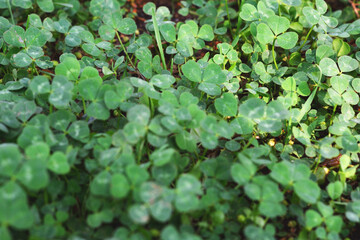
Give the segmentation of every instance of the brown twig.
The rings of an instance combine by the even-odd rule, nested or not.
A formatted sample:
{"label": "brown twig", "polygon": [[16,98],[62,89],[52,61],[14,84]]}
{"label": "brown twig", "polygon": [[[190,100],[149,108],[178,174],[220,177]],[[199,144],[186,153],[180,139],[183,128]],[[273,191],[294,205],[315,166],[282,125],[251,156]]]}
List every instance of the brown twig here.
{"label": "brown twig", "polygon": [[359,11],[360,9],[358,7],[360,4],[358,3],[356,3],[352,0],[348,0],[348,1],[351,5],[358,19],[359,17],[360,19]]}

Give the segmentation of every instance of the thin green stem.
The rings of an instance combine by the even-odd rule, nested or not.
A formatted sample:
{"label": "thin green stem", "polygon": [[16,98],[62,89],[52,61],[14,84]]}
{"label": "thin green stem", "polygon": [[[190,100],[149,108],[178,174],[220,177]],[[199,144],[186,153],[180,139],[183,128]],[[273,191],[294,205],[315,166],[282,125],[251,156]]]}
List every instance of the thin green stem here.
{"label": "thin green stem", "polygon": [[223,63],[223,70],[225,70],[226,66],[227,60],[224,60]]}
{"label": "thin green stem", "polygon": [[28,16],[26,23],[26,29],[28,29],[30,24],[30,18]]}
{"label": "thin green stem", "polygon": [[204,95],[204,92],[201,91],[201,95],[199,101],[201,101]]}
{"label": "thin green stem", "polygon": [[153,9],[152,14],[153,25],[154,27],[156,41],[158,46],[161,58],[163,65],[163,69],[167,70],[166,63],[164,53],[162,45],[161,38],[157,22],[155,14],[155,9]]}
{"label": "thin green stem", "polygon": [[238,62],[233,62],[235,63],[232,63],[229,69],[229,71],[231,71],[236,68],[236,63]]}
{"label": "thin green stem", "polygon": [[123,49],[125,53],[126,57],[133,68],[136,69],[135,65],[134,64],[129,56],[125,47],[118,32],[119,31],[115,31],[118,39],[121,45],[121,46]]}
{"label": "thin green stem", "polygon": [[228,20],[229,28],[232,38],[233,40],[234,38],[234,34],[232,30],[231,20],[230,17],[228,5],[228,0],[225,0],[225,6]]}
{"label": "thin green stem", "polygon": [[[314,98],[319,87],[319,85],[318,84],[314,90],[313,90],[311,94],[306,101],[302,106],[301,110],[299,114],[296,119],[299,124],[301,120],[307,112],[311,109],[311,105]],[[319,82],[320,84],[321,77],[321,73],[320,76]]]}
{"label": "thin green stem", "polygon": [[40,72],[54,77],[56,75],[52,73],[46,71],[40,70]]}
{"label": "thin green stem", "polygon": [[[239,13],[238,19],[236,31],[237,34],[240,29],[240,28],[242,21],[242,17],[241,19],[240,15]],[[239,10],[238,12],[240,13],[243,5],[243,2],[245,1],[237,0],[237,2]]]}
{"label": "thin green stem", "polygon": [[171,58],[171,62],[170,69],[171,74],[173,74],[173,66],[174,62],[173,58]]}
{"label": "thin green stem", "polygon": [[279,16],[281,16],[281,12],[280,3],[278,7],[278,12]]}
{"label": "thin green stem", "polygon": [[306,101],[302,106],[300,112],[296,118],[296,122],[299,123],[300,123],[301,120],[305,115],[311,109],[311,105],[318,89],[321,82],[322,74],[321,68],[318,67],[318,68],[320,71],[318,82],[317,86],[315,88],[312,92],[311,94]]}
{"label": "thin green stem", "polygon": [[86,104],[84,98],[82,98],[83,110],[85,114],[86,112]]}
{"label": "thin green stem", "polygon": [[252,143],[254,139],[255,138],[251,138],[247,143],[242,150],[243,151],[247,149]]}
{"label": "thin green stem", "polygon": [[242,37],[246,40],[244,41],[248,41],[247,36],[246,38],[246,34],[250,31],[250,27],[249,29],[248,26],[245,26],[245,27],[238,31],[237,30],[236,36],[231,45],[235,48],[238,43],[241,37]]}
{"label": "thin green stem", "polygon": [[149,106],[151,117],[152,117],[154,113],[152,99],[149,97],[148,96]]}
{"label": "thin green stem", "polygon": [[35,65],[35,62],[33,62],[32,65],[33,72],[35,72],[38,76],[39,74],[39,73]]}
{"label": "thin green stem", "polygon": [[13,18],[12,10],[10,2],[10,0],[7,0],[7,4],[9,12],[11,17],[12,23],[13,24],[15,25],[14,16]]}
{"label": "thin green stem", "polygon": [[272,53],[274,64],[275,64],[276,70],[278,70],[278,66],[276,61],[275,52],[275,44],[276,38],[274,38],[272,46]]}
{"label": "thin green stem", "polygon": [[200,16],[199,15],[196,11],[190,10],[189,9],[189,13],[196,16]]}
{"label": "thin green stem", "polygon": [[287,134],[285,140],[285,145],[289,143],[291,136],[291,130],[292,122],[292,118],[290,117],[287,129]]}
{"label": "thin green stem", "polygon": [[318,160],[316,161],[316,165],[314,169],[313,173],[317,173],[316,172],[318,168],[319,162],[320,164],[321,157],[321,153],[319,153]]}
{"label": "thin green stem", "polygon": [[139,164],[141,163],[141,159],[143,151],[145,140],[142,140],[137,147],[138,152],[137,157],[137,163]]}
{"label": "thin green stem", "polygon": [[337,104],[335,104],[333,109],[332,116],[331,115],[329,126],[331,126],[333,122],[334,116],[337,108]]}
{"label": "thin green stem", "polygon": [[[288,124],[287,129],[285,140],[285,145],[289,143],[291,136],[292,130],[291,132],[292,121],[292,117],[290,116]],[[290,97],[292,100],[293,96],[293,92],[291,92]],[[292,109],[292,106],[291,104],[289,111],[293,110]],[[292,85],[291,87],[293,87]]]}
{"label": "thin green stem", "polygon": [[[178,70],[179,76],[182,77],[183,75],[182,70],[181,72],[181,67],[179,67]],[[186,57],[185,59],[185,64],[186,62]]]}
{"label": "thin green stem", "polygon": [[305,38],[302,44],[299,49],[299,51],[300,53],[302,48],[303,48],[307,41],[315,25],[313,25],[310,29]]}

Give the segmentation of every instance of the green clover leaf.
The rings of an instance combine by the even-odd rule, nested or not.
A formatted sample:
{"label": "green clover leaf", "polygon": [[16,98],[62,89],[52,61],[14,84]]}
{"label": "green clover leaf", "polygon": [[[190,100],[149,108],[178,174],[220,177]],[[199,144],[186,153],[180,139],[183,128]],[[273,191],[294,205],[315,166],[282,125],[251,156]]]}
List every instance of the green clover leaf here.
{"label": "green clover leaf", "polygon": [[118,25],[119,26],[118,29],[120,33],[128,35],[135,33],[135,32],[137,28],[136,24],[134,20],[130,18],[124,18],[122,19],[121,19]]}
{"label": "green clover leaf", "polygon": [[118,198],[125,198],[130,190],[130,186],[128,181],[124,175],[119,173],[117,173],[112,175],[111,180],[110,192],[113,197]]}
{"label": "green clover leaf", "polygon": [[176,30],[173,24],[167,23],[160,25],[160,31],[162,35],[167,42],[172,42],[176,41]]}
{"label": "green clover leaf", "polygon": [[32,62],[32,59],[28,54],[20,52],[20,53],[13,55],[14,64],[19,67],[25,67],[29,66]]}
{"label": "green clover leaf", "polygon": [[69,103],[72,98],[73,83],[68,81],[69,80],[65,77],[61,76],[55,76],[52,82],[51,91],[49,98],[49,102],[52,104],[57,108],[64,108],[68,107]]}
{"label": "green clover leaf", "polygon": [[17,229],[29,229],[33,225],[34,221],[34,217],[29,208],[25,191],[14,181],[10,181],[3,184],[0,188],[0,222],[5,223],[5,222]]}
{"label": "green clover leaf", "polygon": [[146,224],[149,220],[150,218],[149,213],[147,208],[143,205],[135,204],[137,205],[132,205],[128,210],[129,215],[132,221],[138,224]]}
{"label": "green clover leaf", "polygon": [[76,81],[77,80],[80,73],[80,65],[79,63],[75,58],[67,57],[58,65],[56,66],[55,70],[55,74],[58,75],[66,76],[69,80],[74,81]]}
{"label": "green clover leaf", "polygon": [[326,187],[328,188],[326,188],[329,195],[331,199],[338,199],[341,195],[343,191],[343,185],[340,181],[336,181],[336,182],[331,183]]}
{"label": "green clover leaf", "polygon": [[309,209],[311,210],[307,210],[305,215],[306,227],[310,229],[311,229],[320,225],[322,222],[323,221],[321,215],[317,212],[315,210]]}
{"label": "green clover leaf", "polygon": [[0,164],[2,167],[0,170],[0,175],[5,176],[11,177],[16,171],[23,157],[22,156],[16,144],[6,143],[4,143],[0,145]]}
{"label": "green clover leaf", "polygon": [[4,32],[3,37],[5,41],[5,42],[16,47],[25,47],[25,31],[22,27],[18,26],[12,26],[10,29]]}
{"label": "green clover leaf", "polygon": [[333,60],[329,58],[324,58],[320,61],[319,66],[322,70],[322,74],[326,76],[334,76],[338,74],[339,72],[339,70],[334,60]]}
{"label": "green clover leaf", "polygon": [[215,107],[220,114],[224,116],[232,116],[230,117],[236,116],[237,112],[238,106],[237,107],[238,102],[234,95],[230,93],[224,93],[221,98],[217,98],[215,101]]}
{"label": "green clover leaf", "polygon": [[57,174],[65,174],[69,172],[70,170],[70,166],[68,163],[68,161],[66,155],[63,153],[58,151],[54,153],[53,153],[47,163],[47,168]]}
{"label": "green clover leaf", "polygon": [[320,189],[318,185],[314,181],[310,180],[305,180],[297,182],[294,185],[294,189],[296,194],[304,201],[308,203],[315,204],[318,199],[320,196]]}
{"label": "green clover leaf", "polygon": [[359,66],[359,62],[356,60],[348,56],[341,56],[338,60],[339,67],[342,72],[350,72],[356,70]]}
{"label": "green clover leaf", "polygon": [[202,75],[200,66],[195,61],[191,60],[187,62],[182,66],[182,70],[184,74],[190,81],[197,82],[201,82],[201,75]]}
{"label": "green clover leaf", "polygon": [[53,0],[37,0],[37,3],[40,9],[45,12],[53,12],[54,10],[54,5]]}
{"label": "green clover leaf", "polygon": [[257,37],[260,42],[260,43],[267,44],[272,42],[274,38],[275,37],[273,33],[267,24],[263,23],[260,23],[257,27]]}
{"label": "green clover leaf", "polygon": [[290,26],[290,22],[287,18],[283,17],[280,17],[276,15],[269,17],[267,21],[268,24],[275,35],[279,35],[281,33],[285,32]]}

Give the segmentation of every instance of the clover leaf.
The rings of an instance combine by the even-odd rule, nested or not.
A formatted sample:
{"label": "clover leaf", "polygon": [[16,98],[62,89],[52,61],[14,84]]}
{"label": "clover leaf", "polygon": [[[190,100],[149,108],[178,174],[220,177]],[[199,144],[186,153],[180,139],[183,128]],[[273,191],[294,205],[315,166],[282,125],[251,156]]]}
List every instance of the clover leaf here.
{"label": "clover leaf", "polygon": [[116,198],[122,198],[126,197],[129,191],[130,191],[130,187],[128,181],[124,175],[119,173],[115,173],[117,174],[113,174],[111,178],[111,182],[110,191],[112,196]]}
{"label": "clover leaf", "polygon": [[69,80],[75,81],[77,80],[80,73],[80,66],[79,62],[75,59],[70,57],[67,57],[55,68],[55,74],[58,75],[66,76]]}
{"label": "clover leaf", "polygon": [[331,198],[332,199],[336,199],[340,197],[343,191],[343,186],[341,182],[339,181],[335,181],[337,182],[330,183],[327,187],[327,191],[329,195]]}
{"label": "clover leaf", "polygon": [[54,11],[54,4],[52,0],[38,0],[37,3],[37,4],[42,11],[46,12],[50,12]]}
{"label": "clover leaf", "polygon": [[270,17],[269,17],[267,21],[267,24],[263,23],[260,23],[257,27],[257,37],[260,42],[261,43],[265,44],[270,43],[275,39],[273,38],[277,39],[277,44],[281,47],[285,49],[289,49],[294,48],[298,40],[298,36],[297,33],[293,32],[289,32],[283,33],[288,30],[290,26],[290,23],[288,19],[284,17],[280,17],[275,15]]}
{"label": "clover leaf", "polygon": [[0,175],[5,176],[11,177],[16,171],[18,166],[22,160],[22,156],[16,144],[1,144],[0,147],[0,157],[1,165],[3,166],[0,171]]}
{"label": "clover leaf", "polygon": [[318,185],[313,181],[311,180],[302,180],[304,181],[296,182],[294,185],[294,189],[296,194],[304,201],[308,203],[315,203],[318,199],[320,196],[320,189]]}
{"label": "clover leaf", "polygon": [[18,229],[29,229],[33,225],[34,221],[33,215],[32,215],[28,205],[25,191],[14,181],[10,181],[3,184],[0,188],[0,200],[1,198],[0,209],[2,214],[0,216],[0,221],[3,223],[7,223],[12,226]]}
{"label": "clover leaf", "polygon": [[61,76],[56,76],[53,80],[51,90],[52,88],[51,93],[49,97],[49,102],[58,108],[66,108],[69,104],[70,101],[72,97],[73,83],[68,81],[69,80],[65,77]]}
{"label": "clover leaf", "polygon": [[25,47],[25,31],[22,27],[18,26],[12,26],[10,29],[5,32],[4,31],[3,37],[6,42],[16,47]]}
{"label": "clover leaf", "polygon": [[322,222],[323,221],[321,215],[317,212],[313,210],[309,209],[311,210],[306,211],[305,217],[306,219],[306,226],[310,229],[319,226]]}
{"label": "clover leaf", "polygon": [[65,174],[69,172],[70,171],[70,167],[67,160],[66,155],[61,152],[55,152],[50,158],[47,164],[47,167],[52,171],[58,174]]}
{"label": "clover leaf", "polygon": [[224,116],[234,116],[237,114],[237,110],[238,106],[237,105],[237,101],[233,94],[229,93],[224,93],[222,97],[215,100],[215,108]]}
{"label": "clover leaf", "polygon": [[202,75],[200,66],[194,61],[192,59],[185,64],[183,65],[182,69],[184,73],[185,76],[190,80],[194,82],[201,82],[201,75]]}
{"label": "clover leaf", "polygon": [[223,83],[226,81],[226,77],[219,66],[217,64],[213,63],[208,64],[203,71],[200,68],[197,63],[193,61],[190,61],[183,65],[183,71],[185,76],[191,81],[196,82],[200,82],[199,87],[199,89],[209,94],[210,95],[219,95],[220,93],[220,88],[218,85]]}

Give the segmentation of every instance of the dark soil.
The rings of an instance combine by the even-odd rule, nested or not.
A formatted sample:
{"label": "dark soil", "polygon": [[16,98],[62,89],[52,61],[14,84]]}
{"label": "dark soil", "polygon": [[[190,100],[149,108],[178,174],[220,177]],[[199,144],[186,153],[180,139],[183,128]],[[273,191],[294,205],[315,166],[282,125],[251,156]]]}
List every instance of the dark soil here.
{"label": "dark soil", "polygon": [[175,23],[180,22],[185,22],[185,20],[193,18],[189,15],[186,17],[182,16],[178,14],[178,10],[182,7],[180,1],[170,0],[152,0],[154,1],[146,0],[129,0],[130,3],[133,9],[133,11],[138,16],[134,18],[141,33],[142,32],[146,32],[145,25],[145,20],[150,19],[151,17],[145,14],[142,9],[144,5],[148,2],[152,2],[155,3],[156,7],[164,6],[168,8],[172,14],[173,15],[171,20],[175,22]]}
{"label": "dark soil", "polygon": [[332,7],[330,8],[334,11],[337,10],[341,10],[345,8],[345,7],[349,5],[349,3],[347,3],[347,4],[343,2],[340,0],[324,0]]}

